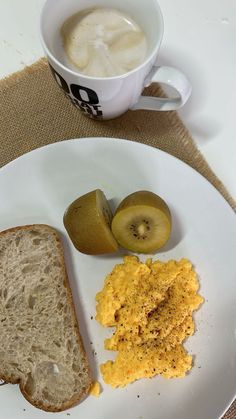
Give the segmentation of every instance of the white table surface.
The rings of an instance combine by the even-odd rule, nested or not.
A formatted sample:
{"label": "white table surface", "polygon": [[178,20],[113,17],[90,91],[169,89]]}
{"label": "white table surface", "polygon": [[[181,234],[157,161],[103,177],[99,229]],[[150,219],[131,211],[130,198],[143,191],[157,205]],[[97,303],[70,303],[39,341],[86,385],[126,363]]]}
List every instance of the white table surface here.
{"label": "white table surface", "polygon": [[[193,87],[193,91],[191,99],[179,113],[202,153],[212,168],[236,200],[236,110],[234,98],[236,91],[236,0],[159,0],[164,17],[165,27],[164,37],[159,57],[159,64],[168,64],[178,67],[188,75]],[[34,62],[43,55],[39,39],[39,15],[45,0],[0,0],[0,79]]]}

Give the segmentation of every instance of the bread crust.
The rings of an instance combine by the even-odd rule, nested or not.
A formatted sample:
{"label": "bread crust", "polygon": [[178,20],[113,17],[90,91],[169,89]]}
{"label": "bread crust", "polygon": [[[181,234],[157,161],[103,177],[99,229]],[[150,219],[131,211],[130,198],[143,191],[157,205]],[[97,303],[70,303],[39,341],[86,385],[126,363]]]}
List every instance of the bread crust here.
{"label": "bread crust", "polygon": [[88,376],[88,384],[84,391],[82,390],[67,401],[61,404],[58,408],[54,406],[50,405],[45,406],[44,404],[33,400],[30,396],[25,390],[20,378],[15,380],[11,377],[6,375],[0,375],[0,380],[2,380],[6,383],[13,384],[18,384],[21,392],[27,401],[36,407],[45,411],[50,412],[58,412],[63,411],[70,408],[74,406],[80,402],[85,399],[88,394],[92,384],[91,372],[86,354],[80,332],[79,327],[79,323],[76,314],[75,307],[67,273],[66,268],[62,243],[60,239],[59,233],[52,227],[46,224],[32,224],[30,225],[26,225],[14,227],[0,232],[0,237],[5,235],[11,232],[15,232],[19,230],[23,230],[25,231],[30,230],[34,228],[43,228],[47,230],[54,235],[58,245],[58,250],[60,254],[61,263],[63,268],[64,279],[63,282],[68,291],[67,295],[68,303],[71,307],[73,322],[75,330],[77,337],[77,341],[80,351],[83,355],[84,361],[84,367],[86,368]]}

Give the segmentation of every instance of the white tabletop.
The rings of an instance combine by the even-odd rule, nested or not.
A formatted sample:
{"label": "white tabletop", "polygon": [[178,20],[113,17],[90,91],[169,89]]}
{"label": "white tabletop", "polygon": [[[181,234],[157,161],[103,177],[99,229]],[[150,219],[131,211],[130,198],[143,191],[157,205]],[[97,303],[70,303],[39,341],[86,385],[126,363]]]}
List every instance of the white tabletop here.
{"label": "white tabletop", "polygon": [[[232,195],[236,200],[236,115],[234,97],[236,90],[236,49],[235,45],[236,33],[236,5],[235,0],[159,0],[160,5],[164,16],[165,28],[164,38],[159,57],[159,64],[166,64],[178,67],[188,75],[193,87],[193,91],[191,99],[179,113],[202,153],[216,174],[221,179]],[[44,0],[0,0],[0,78],[10,74],[32,63],[43,55],[39,39],[39,16]]]}

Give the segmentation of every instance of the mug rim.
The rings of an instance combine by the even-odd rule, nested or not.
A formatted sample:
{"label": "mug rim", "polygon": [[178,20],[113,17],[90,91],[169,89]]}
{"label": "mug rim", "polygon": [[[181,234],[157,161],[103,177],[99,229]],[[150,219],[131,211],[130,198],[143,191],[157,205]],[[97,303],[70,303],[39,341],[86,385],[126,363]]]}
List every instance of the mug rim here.
{"label": "mug rim", "polygon": [[159,14],[160,21],[161,27],[161,33],[157,43],[154,47],[153,50],[139,66],[123,74],[118,75],[114,76],[100,77],[90,76],[73,70],[68,67],[58,60],[54,54],[50,50],[44,38],[43,29],[43,22],[44,14],[46,7],[50,0],[46,0],[41,11],[40,18],[40,40],[43,47],[44,51],[49,58],[56,63],[59,67],[63,69],[63,71],[67,72],[76,77],[80,77],[89,80],[97,80],[101,81],[110,80],[116,80],[125,78],[137,72],[148,64],[157,54],[163,38],[164,30],[164,21],[161,9],[157,0],[155,0],[157,10]]}

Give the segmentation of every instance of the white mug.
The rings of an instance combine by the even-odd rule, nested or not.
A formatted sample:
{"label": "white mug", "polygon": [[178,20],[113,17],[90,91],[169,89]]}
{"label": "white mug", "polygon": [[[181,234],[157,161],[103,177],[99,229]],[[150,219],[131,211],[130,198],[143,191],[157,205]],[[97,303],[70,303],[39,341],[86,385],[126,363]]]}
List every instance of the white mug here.
{"label": "white mug", "polygon": [[[159,5],[156,0],[46,0],[41,16],[40,28],[42,44],[55,80],[65,93],[72,101],[74,105],[83,111],[86,115],[96,119],[111,119],[119,116],[128,110],[146,109],[160,111],[176,110],[186,103],[191,93],[191,86],[185,75],[175,68],[155,65],[163,35],[163,20]],[[147,57],[141,65],[125,74],[111,77],[91,77],[72,70],[62,62],[59,49],[60,30],[63,23],[72,15],[79,11],[91,7],[106,7],[118,9],[133,18],[145,32],[149,48]],[[175,89],[177,95],[172,98],[163,98],[142,96],[143,89],[154,82],[163,83]]]}

